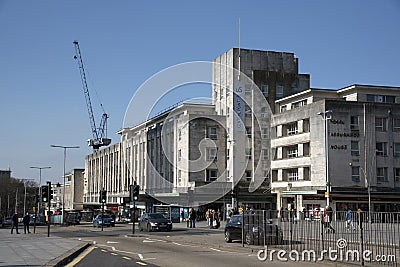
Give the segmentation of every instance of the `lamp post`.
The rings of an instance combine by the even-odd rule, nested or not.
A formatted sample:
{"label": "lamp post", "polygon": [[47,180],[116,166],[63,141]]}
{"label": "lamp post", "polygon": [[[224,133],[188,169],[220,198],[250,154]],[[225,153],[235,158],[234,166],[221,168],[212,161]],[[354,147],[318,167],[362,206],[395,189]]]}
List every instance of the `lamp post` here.
{"label": "lamp post", "polygon": [[49,169],[52,167],[40,167],[32,166],[29,168],[35,169],[39,169],[39,187],[38,191],[40,192],[38,192],[39,202],[38,212],[40,215],[40,209],[42,205],[41,200],[41,173],[42,169]]}
{"label": "lamp post", "polygon": [[66,153],[67,149],[78,148],[80,147],[78,146],[65,146],[55,145],[51,145],[51,147],[56,148],[63,148],[64,150],[63,170],[63,189],[62,206],[62,211],[61,224],[64,224],[64,213],[65,189],[65,181],[66,163]]}
{"label": "lamp post", "polygon": [[[364,176],[364,182],[367,187],[368,197],[368,220],[370,224],[371,222],[371,196],[370,183],[366,174],[366,172],[364,168],[360,166],[358,166],[361,170]],[[353,166],[352,163],[349,163],[349,166]]]}
{"label": "lamp post", "polygon": [[326,167],[325,171],[326,177],[326,196],[327,206],[331,205],[330,204],[330,185],[331,187],[329,176],[329,162],[328,155],[329,157],[328,138],[328,120],[330,120],[332,116],[332,110],[327,110],[324,112],[320,112],[316,115],[320,115],[324,121],[324,125],[325,139],[324,143],[325,149],[325,159]]}
{"label": "lamp post", "polygon": [[26,182],[29,181],[34,181],[34,179],[20,179],[23,180],[24,186],[24,201],[23,214],[25,214],[26,210]]}

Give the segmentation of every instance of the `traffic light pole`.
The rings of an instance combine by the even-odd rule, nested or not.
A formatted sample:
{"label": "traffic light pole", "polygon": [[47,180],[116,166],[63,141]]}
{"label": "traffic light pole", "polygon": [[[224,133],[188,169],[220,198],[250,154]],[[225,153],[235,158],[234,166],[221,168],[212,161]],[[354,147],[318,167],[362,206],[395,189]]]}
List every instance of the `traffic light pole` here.
{"label": "traffic light pole", "polygon": [[50,207],[51,199],[50,201],[51,197],[50,198],[51,194],[51,182],[48,181],[47,183],[48,187],[47,186],[48,190],[48,203],[47,201],[48,213],[47,217],[48,219],[48,231],[47,235],[49,238],[50,234]]}
{"label": "traffic light pole", "polygon": [[102,202],[102,219],[101,217],[102,221],[102,226],[101,231],[103,231],[104,223],[104,202]]}
{"label": "traffic light pole", "polygon": [[135,211],[136,207],[135,205],[135,201],[133,201],[133,212],[132,221],[133,223],[132,234],[135,234]]}

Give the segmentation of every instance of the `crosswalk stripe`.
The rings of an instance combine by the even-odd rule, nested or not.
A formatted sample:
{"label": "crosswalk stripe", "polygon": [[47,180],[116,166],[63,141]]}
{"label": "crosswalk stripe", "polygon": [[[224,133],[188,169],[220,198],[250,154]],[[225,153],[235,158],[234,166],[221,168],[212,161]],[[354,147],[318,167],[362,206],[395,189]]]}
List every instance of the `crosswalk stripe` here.
{"label": "crosswalk stripe", "polygon": [[140,265],[146,266],[148,264],[141,262],[135,262]]}

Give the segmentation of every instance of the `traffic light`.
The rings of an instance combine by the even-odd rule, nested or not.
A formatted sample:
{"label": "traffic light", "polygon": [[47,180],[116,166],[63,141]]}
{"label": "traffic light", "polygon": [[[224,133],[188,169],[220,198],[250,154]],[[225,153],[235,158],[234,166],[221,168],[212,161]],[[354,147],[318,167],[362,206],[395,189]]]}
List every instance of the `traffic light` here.
{"label": "traffic light", "polygon": [[42,202],[47,202],[49,201],[49,197],[48,192],[49,194],[49,189],[48,185],[43,185],[45,186],[41,186],[41,196]]}
{"label": "traffic light", "polygon": [[135,184],[133,186],[132,184],[130,188],[131,190],[130,194],[131,198],[131,201],[138,201],[139,195],[140,186]]}
{"label": "traffic light", "polygon": [[102,203],[106,203],[107,197],[107,191],[105,190],[101,190],[100,193],[100,197],[99,202]]}
{"label": "traffic light", "polygon": [[53,200],[53,190],[51,188],[51,182],[48,181],[47,183],[48,187],[48,191],[49,190],[48,192],[49,202],[52,198]]}
{"label": "traffic light", "polygon": [[39,202],[39,195],[35,194],[35,204],[37,205]]}

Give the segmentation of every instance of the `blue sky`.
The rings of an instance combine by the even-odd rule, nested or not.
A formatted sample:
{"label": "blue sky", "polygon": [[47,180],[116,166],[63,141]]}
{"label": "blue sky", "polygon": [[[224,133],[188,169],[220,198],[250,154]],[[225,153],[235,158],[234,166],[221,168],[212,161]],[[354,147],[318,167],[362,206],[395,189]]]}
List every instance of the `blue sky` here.
{"label": "blue sky", "polygon": [[[84,157],[92,151],[85,144],[91,136],[88,116],[77,64],[73,59],[74,53],[73,41],[78,39],[82,51],[97,123],[101,115],[99,98],[110,115],[108,133],[115,143],[120,138],[116,133],[122,126],[125,111],[134,92],[149,77],[167,67],[180,63],[198,60],[210,60],[237,45],[238,17],[241,21],[241,47],[253,49],[294,52],[299,59],[299,72],[311,74],[311,87],[338,89],[354,83],[400,86],[400,52],[400,1],[392,0],[284,1],[56,1],[36,1],[0,0],[0,169],[11,169],[15,178],[38,178],[38,171],[28,168],[32,166],[51,166],[52,170],[43,170],[42,181],[49,180],[60,183],[63,172],[63,150],[50,148],[50,144],[82,147],[67,151],[67,169],[84,167]],[[171,94],[161,106],[175,103],[187,94],[209,96],[203,85],[197,90],[191,85],[188,92]]]}

